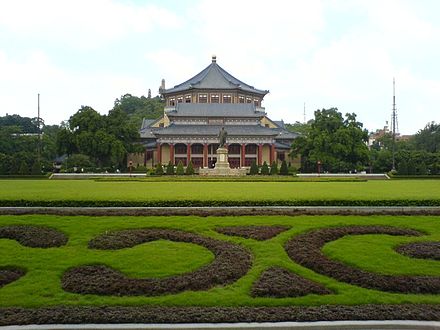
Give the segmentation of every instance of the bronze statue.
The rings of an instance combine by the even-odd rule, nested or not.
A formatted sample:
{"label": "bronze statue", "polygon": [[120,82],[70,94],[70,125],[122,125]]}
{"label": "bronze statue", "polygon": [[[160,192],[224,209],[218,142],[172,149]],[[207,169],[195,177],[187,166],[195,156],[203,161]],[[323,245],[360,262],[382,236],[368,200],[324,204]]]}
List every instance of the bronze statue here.
{"label": "bronze statue", "polygon": [[225,145],[226,144],[227,132],[223,126],[220,131],[218,136],[219,140],[219,148],[223,148]]}

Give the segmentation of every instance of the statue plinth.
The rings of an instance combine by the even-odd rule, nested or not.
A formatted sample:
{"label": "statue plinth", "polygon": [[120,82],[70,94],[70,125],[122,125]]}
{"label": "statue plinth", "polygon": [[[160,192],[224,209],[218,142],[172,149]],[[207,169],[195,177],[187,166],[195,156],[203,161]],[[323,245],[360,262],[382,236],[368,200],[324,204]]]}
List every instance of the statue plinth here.
{"label": "statue plinth", "polygon": [[199,174],[203,176],[242,176],[246,175],[246,168],[237,168],[231,169],[228,160],[228,148],[221,147],[216,150],[217,156],[217,160],[213,169],[203,168],[199,169]]}
{"label": "statue plinth", "polygon": [[228,160],[228,150],[227,148],[219,147],[216,152],[217,154],[217,160],[215,164],[215,168],[223,168],[221,169],[228,168],[228,169],[230,168]]}

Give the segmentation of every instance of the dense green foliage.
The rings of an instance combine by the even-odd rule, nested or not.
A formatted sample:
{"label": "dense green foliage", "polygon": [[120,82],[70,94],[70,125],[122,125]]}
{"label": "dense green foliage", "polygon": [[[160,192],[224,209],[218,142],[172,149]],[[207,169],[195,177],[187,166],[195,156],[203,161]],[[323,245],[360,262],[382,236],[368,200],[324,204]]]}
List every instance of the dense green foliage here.
{"label": "dense green foliage", "polygon": [[[29,271],[24,277],[0,289],[0,307],[42,307],[62,305],[125,306],[148,305],[183,306],[265,306],[320,305],[334,304],[339,305],[419,303],[440,304],[440,295],[390,293],[367,289],[341,282],[331,277],[321,275],[290,260],[284,249],[287,241],[297,235],[318,228],[358,225],[380,225],[414,229],[423,232],[423,236],[358,235],[350,236],[331,242],[324,247],[324,253],[334,260],[376,273],[407,275],[421,275],[440,276],[438,261],[409,258],[396,253],[393,248],[401,244],[418,241],[439,241],[440,231],[437,217],[378,216],[368,217],[342,216],[299,216],[295,217],[275,216],[212,217],[208,219],[192,216],[182,217],[86,217],[30,215],[26,216],[0,216],[0,225],[25,225],[46,226],[60,230],[68,236],[68,245],[47,249],[25,247],[12,240],[0,239],[0,266],[11,265],[25,268]],[[145,243],[132,248],[109,251],[87,248],[88,242],[104,232],[133,228],[163,228],[183,230],[241,245],[252,253],[253,263],[249,272],[237,282],[205,291],[186,291],[178,294],[157,296],[107,296],[74,294],[63,291],[60,281],[64,272],[73,267],[85,264],[105,264],[131,277],[161,278],[193,271],[210,262],[214,258],[210,251],[198,245],[161,240]],[[293,298],[252,298],[249,293],[253,285],[259,278],[262,272],[274,265],[283,267],[303,277],[322,284],[335,293],[324,295],[309,295]],[[215,231],[216,227],[236,226],[238,221],[241,226],[259,225],[286,226],[291,228],[266,242],[223,235]]]}
{"label": "dense green foliage", "polygon": [[288,165],[287,167],[287,162],[284,160],[283,159],[280,169],[280,173],[278,174],[283,175],[287,175],[289,174]]}
{"label": "dense green foliage", "polygon": [[155,175],[159,175],[160,176],[164,174],[163,168],[162,164],[159,163],[156,165],[155,172],[154,171]]}
{"label": "dense green foliage", "polygon": [[268,174],[273,175],[277,175],[278,173],[278,165],[276,161],[273,161],[270,167],[270,173]]}
{"label": "dense green foliage", "polygon": [[180,162],[177,165],[176,171],[176,175],[177,175],[181,176],[185,174],[184,167],[182,161],[178,161]]}
{"label": "dense green foliage", "polygon": [[356,121],[356,115],[347,113],[344,118],[337,108],[333,108],[315,111],[315,118],[308,129],[306,129],[304,134],[293,141],[292,148],[292,157],[302,155],[302,163],[301,167],[303,172],[316,172],[318,161],[321,165],[321,171],[336,172],[344,172],[364,170],[367,167],[369,159],[369,151],[366,143],[368,140],[368,132],[363,127],[362,123]]}
{"label": "dense green foliage", "polygon": [[260,175],[269,175],[270,171],[269,167],[266,162],[265,160],[263,164],[264,165],[262,165],[260,173],[262,174]]}
{"label": "dense green foliage", "polygon": [[166,168],[166,175],[172,175],[176,174],[174,172],[174,166],[170,160]]}
{"label": "dense green foliage", "polygon": [[193,162],[189,162],[186,168],[185,173],[187,175],[194,175],[195,171],[194,173],[194,169],[192,163]]}
{"label": "dense green foliage", "polygon": [[259,174],[259,169],[255,160],[253,160],[251,164],[250,170],[249,174],[251,175],[255,175]]}

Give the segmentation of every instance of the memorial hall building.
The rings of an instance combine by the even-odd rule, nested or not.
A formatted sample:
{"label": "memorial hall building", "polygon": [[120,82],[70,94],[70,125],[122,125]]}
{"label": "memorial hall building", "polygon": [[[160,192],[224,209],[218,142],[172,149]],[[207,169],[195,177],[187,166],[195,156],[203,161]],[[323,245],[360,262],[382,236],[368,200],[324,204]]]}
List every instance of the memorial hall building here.
{"label": "memorial hall building", "polygon": [[282,121],[274,121],[268,118],[265,109],[262,105],[264,97],[270,91],[258,89],[241,81],[230,74],[217,64],[216,57],[213,56],[210,65],[193,77],[182,83],[167,89],[163,80],[159,91],[165,102],[164,113],[161,118],[154,120],[144,119],[140,131],[141,140],[145,150],[143,162],[147,167],[153,167],[158,163],[167,164],[171,161],[176,166],[180,160],[186,166],[190,161],[195,168],[202,167],[213,167],[216,161],[216,151],[219,143],[218,136],[223,126],[227,133],[226,147],[228,148],[228,157],[231,168],[249,167],[254,160],[259,166],[266,162],[270,164],[274,161],[289,160],[290,145],[297,135],[286,130]]}

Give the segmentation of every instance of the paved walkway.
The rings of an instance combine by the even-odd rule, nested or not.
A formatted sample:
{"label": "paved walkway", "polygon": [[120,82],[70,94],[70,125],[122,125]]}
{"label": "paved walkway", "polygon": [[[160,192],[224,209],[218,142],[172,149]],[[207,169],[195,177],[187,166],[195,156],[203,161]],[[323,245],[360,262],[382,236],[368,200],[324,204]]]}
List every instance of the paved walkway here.
{"label": "paved walkway", "polygon": [[337,321],[329,322],[325,321],[317,322],[291,322],[269,323],[237,323],[199,324],[102,324],[58,325],[40,325],[10,326],[0,327],[1,330],[75,330],[79,329],[94,330],[186,330],[190,329],[205,330],[210,330],[214,329],[219,330],[243,330],[260,330],[267,329],[286,330],[290,329],[299,330],[310,330],[329,329],[333,330],[340,329],[403,329],[426,330],[440,329],[440,322],[424,321]]}
{"label": "paved walkway", "polygon": [[440,207],[349,207],[327,206],[306,207],[294,206],[290,207],[282,206],[274,206],[270,207],[262,206],[249,206],[245,207],[0,207],[0,215],[41,214],[70,215],[137,215],[142,216],[169,215],[222,216],[259,215],[362,215],[440,215]]}

